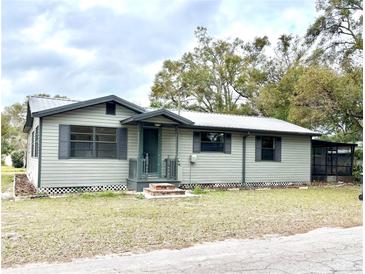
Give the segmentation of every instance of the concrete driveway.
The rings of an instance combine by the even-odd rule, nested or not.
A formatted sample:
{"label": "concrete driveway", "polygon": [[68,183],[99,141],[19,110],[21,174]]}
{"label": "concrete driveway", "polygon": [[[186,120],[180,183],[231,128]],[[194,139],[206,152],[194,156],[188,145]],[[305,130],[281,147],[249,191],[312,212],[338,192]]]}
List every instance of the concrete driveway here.
{"label": "concrete driveway", "polygon": [[109,256],[79,260],[67,263],[57,264],[33,264],[11,269],[4,269],[3,273],[85,273],[335,273],[362,273],[362,227],[344,229],[334,228],[321,228],[305,234],[301,234],[285,237],[268,237],[258,240],[230,240],[203,244],[179,250],[160,250],[142,254],[137,254],[126,256]]}

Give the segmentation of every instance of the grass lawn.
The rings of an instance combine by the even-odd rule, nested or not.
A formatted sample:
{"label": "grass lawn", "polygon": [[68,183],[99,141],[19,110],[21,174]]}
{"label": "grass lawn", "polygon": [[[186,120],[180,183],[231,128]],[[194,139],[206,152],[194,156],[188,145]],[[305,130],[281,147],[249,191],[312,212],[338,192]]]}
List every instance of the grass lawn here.
{"label": "grass lawn", "polygon": [[22,168],[17,168],[6,166],[1,166],[1,192],[4,192],[10,189],[11,190],[13,186],[12,185],[15,173],[24,173],[26,169]]}
{"label": "grass lawn", "polygon": [[10,174],[19,173],[23,173],[25,172],[25,168],[15,168],[11,166],[2,166],[1,168],[1,172],[2,174],[7,173],[12,173]]}
{"label": "grass lawn", "polygon": [[[358,199],[360,187],[323,188],[312,187],[306,190],[292,189],[225,191],[212,191],[197,198],[158,200],[146,200],[128,195],[114,195],[107,193],[95,195],[91,194],[84,194],[61,198],[14,201],[2,201],[2,266],[44,261],[65,261],[72,258],[117,253],[165,248],[182,248],[199,242],[220,240],[231,238],[248,238],[259,237],[266,234],[287,234],[301,233],[320,227],[348,227],[362,225],[362,204]],[[16,233],[17,237],[6,237],[10,233]]]}

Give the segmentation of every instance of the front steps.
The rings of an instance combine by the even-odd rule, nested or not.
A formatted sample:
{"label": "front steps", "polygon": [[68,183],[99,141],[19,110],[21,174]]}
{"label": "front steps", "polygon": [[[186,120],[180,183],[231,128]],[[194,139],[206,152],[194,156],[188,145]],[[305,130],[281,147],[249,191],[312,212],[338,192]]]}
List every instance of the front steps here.
{"label": "front steps", "polygon": [[167,183],[151,183],[148,188],[144,188],[143,191],[146,194],[152,196],[162,196],[166,197],[171,196],[176,196],[185,195],[185,190],[179,189],[173,184]]}
{"label": "front steps", "polygon": [[154,199],[175,198],[184,198],[199,197],[199,195],[196,195],[181,189],[177,188],[176,185],[169,183],[150,183],[148,188],[144,188],[143,191],[144,197],[147,199]]}

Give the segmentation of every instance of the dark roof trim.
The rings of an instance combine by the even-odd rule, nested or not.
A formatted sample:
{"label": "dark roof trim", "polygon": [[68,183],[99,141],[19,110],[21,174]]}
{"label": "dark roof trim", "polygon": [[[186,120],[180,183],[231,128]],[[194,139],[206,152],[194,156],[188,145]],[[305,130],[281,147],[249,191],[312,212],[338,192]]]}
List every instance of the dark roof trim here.
{"label": "dark roof trim", "polygon": [[38,117],[42,117],[56,114],[64,112],[82,108],[90,106],[107,102],[112,101],[113,101],[121,105],[138,113],[143,113],[147,110],[137,105],[120,98],[117,96],[113,95],[109,95],[109,96],[102,97],[85,101],[79,102],[74,103],[49,109],[44,110],[37,112],[32,113],[33,116]]}
{"label": "dark roof trim", "polygon": [[199,129],[204,130],[215,130],[226,131],[239,132],[243,132],[247,134],[247,135],[254,134],[261,134],[270,135],[268,134],[275,135],[292,135],[313,136],[321,136],[321,134],[319,133],[313,133],[293,132],[278,131],[266,130],[259,130],[240,128],[219,127],[209,126],[200,126],[195,125],[191,126],[183,126],[183,128]]}
{"label": "dark roof trim", "polygon": [[158,116],[164,116],[174,121],[184,125],[192,125],[195,123],[188,119],[187,119],[168,110],[164,109],[158,109],[160,110],[151,111],[136,115],[133,116],[128,118],[121,121],[121,124],[126,124],[141,121]]}
{"label": "dark roof trim", "polygon": [[28,133],[32,127],[33,125],[33,119],[35,119],[31,116],[29,103],[28,101],[27,106],[27,110],[26,121],[24,125],[23,130],[24,133]]}
{"label": "dark roof trim", "polygon": [[357,146],[357,144],[347,143],[335,142],[320,140],[312,140],[312,145],[320,147],[324,147],[333,146],[331,147],[338,146],[353,146],[353,147]]}

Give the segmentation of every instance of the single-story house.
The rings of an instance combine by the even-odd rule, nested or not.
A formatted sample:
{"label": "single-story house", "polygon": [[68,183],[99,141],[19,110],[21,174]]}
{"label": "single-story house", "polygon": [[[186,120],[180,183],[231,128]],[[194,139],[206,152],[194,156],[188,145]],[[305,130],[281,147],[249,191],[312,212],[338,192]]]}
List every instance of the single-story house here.
{"label": "single-story house", "polygon": [[26,157],[27,178],[41,191],[56,193],[77,191],[116,190],[128,189],[141,191],[151,182],[171,182],[183,188],[188,188],[204,184],[217,186],[224,185],[229,187],[300,184],[311,182],[311,158],[312,137],[320,134],[310,130],[278,119],[225,114],[219,114],[161,109],[153,110],[143,108],[116,96],[112,95],[85,101],[78,101],[34,96],[29,97],[27,114],[24,132],[28,133],[28,149]]}

